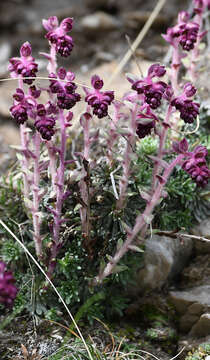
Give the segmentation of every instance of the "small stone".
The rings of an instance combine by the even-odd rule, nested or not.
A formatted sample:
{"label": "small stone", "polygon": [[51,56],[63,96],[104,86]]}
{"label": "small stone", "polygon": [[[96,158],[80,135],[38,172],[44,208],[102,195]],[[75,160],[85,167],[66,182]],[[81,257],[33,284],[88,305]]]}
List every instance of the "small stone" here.
{"label": "small stone", "polygon": [[180,331],[185,333],[189,332],[194,324],[199,320],[199,316],[189,314],[185,314],[187,315],[183,315],[180,319],[179,326]]}
{"label": "small stone", "polygon": [[201,316],[200,318],[192,328],[190,334],[190,335],[198,337],[203,337],[209,335],[210,331],[210,313],[206,313],[202,315]]}
{"label": "small stone", "polygon": [[193,303],[188,309],[188,313],[194,315],[200,315],[202,313],[203,307],[201,304],[197,303]]}
{"label": "small stone", "polygon": [[99,11],[89,15],[83,17],[80,24],[83,29],[90,31],[112,31],[118,29],[120,26],[120,22],[114,17],[101,11]]}

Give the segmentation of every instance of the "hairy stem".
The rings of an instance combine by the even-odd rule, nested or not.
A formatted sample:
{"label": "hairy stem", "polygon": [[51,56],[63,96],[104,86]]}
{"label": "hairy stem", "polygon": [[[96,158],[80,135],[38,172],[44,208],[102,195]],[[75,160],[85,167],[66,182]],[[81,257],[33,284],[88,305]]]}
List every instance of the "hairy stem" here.
{"label": "hairy stem", "polygon": [[129,134],[127,138],[126,148],[125,149],[123,163],[123,173],[120,181],[119,190],[119,198],[115,207],[119,210],[123,208],[125,204],[125,201],[126,197],[129,178],[130,172],[131,159],[133,152],[133,147],[135,143],[136,119],[137,114],[138,104],[134,104],[134,109],[132,110],[131,121],[129,130]]}
{"label": "hairy stem", "polygon": [[32,188],[33,206],[31,210],[32,212],[33,225],[34,233],[33,235],[35,244],[36,253],[38,258],[41,258],[42,254],[42,240],[40,234],[40,223],[41,225],[39,210],[40,196],[39,192],[40,172],[39,166],[40,152],[40,142],[41,144],[40,134],[36,131],[33,138],[34,146],[34,166]]}

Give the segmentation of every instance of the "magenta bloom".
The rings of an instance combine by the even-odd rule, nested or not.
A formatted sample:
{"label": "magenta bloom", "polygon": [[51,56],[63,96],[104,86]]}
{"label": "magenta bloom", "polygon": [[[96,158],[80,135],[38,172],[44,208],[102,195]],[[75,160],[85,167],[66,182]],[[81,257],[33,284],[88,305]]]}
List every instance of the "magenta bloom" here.
{"label": "magenta bloom", "polygon": [[199,26],[196,22],[189,21],[189,14],[186,12],[180,12],[178,18],[178,24],[173,27],[167,29],[167,33],[161,36],[174,47],[176,47],[179,43],[183,49],[183,50],[188,51],[192,50],[193,49],[198,37],[199,31]]}
{"label": "magenta bloom", "polygon": [[25,123],[27,120],[28,119],[27,108],[24,104],[20,103],[16,105],[13,105],[10,109],[11,114],[16,121],[18,125]]}
{"label": "magenta bloom", "polygon": [[16,286],[14,284],[15,280],[13,276],[11,271],[6,271],[6,264],[2,262],[0,262],[0,303],[4,304],[6,306],[12,306],[13,302],[16,297],[18,290]]}
{"label": "magenta bloom", "polygon": [[[8,69],[11,73],[12,78],[13,77],[19,77],[20,74],[21,76],[22,77],[36,77],[36,74],[38,70],[38,66],[35,62],[35,59],[31,56],[32,52],[32,50],[31,46],[29,42],[25,42],[21,47],[20,52],[20,58],[14,57],[9,60],[10,63]],[[29,85],[31,85],[34,80],[32,79],[24,79],[23,82]]]}
{"label": "magenta bloom", "polygon": [[146,137],[146,136],[151,134],[152,129],[154,129],[155,125],[155,121],[153,120],[147,120],[149,121],[141,122],[143,123],[139,122],[138,121],[136,133],[137,134],[139,138],[143,138]]}
{"label": "magenta bloom", "polygon": [[180,113],[180,118],[184,120],[185,123],[193,123],[199,113],[200,104],[196,102],[193,102],[190,98],[195,95],[196,91],[197,91],[195,87],[190,83],[186,83],[183,88],[183,94],[175,98],[171,101],[171,105],[175,107]]}
{"label": "magenta bloom", "polygon": [[162,81],[158,81],[154,82],[153,79],[155,77],[160,77],[164,76],[166,72],[165,67],[158,64],[152,64],[148,70],[147,78],[146,76],[143,80],[132,81],[132,89],[136,91],[139,95],[140,94],[144,95],[144,99],[147,104],[152,108],[150,109],[156,109],[161,105],[161,101],[166,89],[167,89],[167,85],[166,83]]}
{"label": "magenta bloom", "polygon": [[49,40],[50,44],[55,47],[57,53],[58,53],[63,57],[67,57],[70,55],[74,45],[72,37],[66,34],[71,31],[73,22],[73,18],[67,18],[62,21],[59,26],[58,20],[56,16],[52,16],[47,20],[43,20],[43,24],[44,28],[48,31],[45,37]]}
{"label": "magenta bloom", "polygon": [[[65,72],[67,71],[63,68],[59,68],[57,73],[58,75],[58,79],[56,74],[49,74],[52,79],[50,82],[50,90],[53,94],[57,94],[57,106],[61,109],[66,109],[68,110],[72,108],[81,98],[80,94],[75,92],[77,88],[76,84],[71,80],[74,80],[74,74],[70,72]],[[59,80],[69,80],[68,82],[64,82]]]}
{"label": "magenta bloom", "polygon": [[95,75],[91,77],[91,83],[94,88],[94,90],[90,91],[86,89],[85,90],[86,94],[85,100],[93,109],[93,114],[97,115],[99,117],[97,118],[102,118],[108,115],[108,107],[112,102],[114,99],[114,92],[112,91],[107,91],[103,92],[99,90],[103,87],[103,81],[99,76]]}
{"label": "magenta bloom", "polygon": [[51,140],[51,139],[55,132],[54,130],[55,122],[56,122],[54,117],[50,116],[47,116],[47,111],[44,105],[43,104],[39,104],[37,105],[36,116],[36,120],[34,124],[34,125],[37,130],[41,135],[44,140]]}

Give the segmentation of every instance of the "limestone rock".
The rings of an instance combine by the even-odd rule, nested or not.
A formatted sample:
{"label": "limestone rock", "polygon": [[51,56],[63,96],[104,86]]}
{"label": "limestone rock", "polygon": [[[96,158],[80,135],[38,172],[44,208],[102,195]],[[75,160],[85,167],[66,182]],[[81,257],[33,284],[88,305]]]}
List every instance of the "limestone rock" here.
{"label": "limestone rock", "polygon": [[174,305],[178,313],[183,314],[185,314],[188,310],[189,309],[193,310],[192,309],[191,305],[195,303],[200,305],[199,311],[204,312],[206,308],[210,308],[210,285],[205,285],[196,287],[193,288],[188,290],[182,291],[171,291],[169,294],[169,299]]}
{"label": "limestone rock", "polygon": [[141,288],[148,289],[159,289],[163,286],[166,281],[171,279],[175,276],[180,273],[188,261],[192,251],[192,242],[188,240],[181,241],[178,239],[173,239],[169,237],[163,236],[158,236],[156,235],[146,241],[145,260],[144,258],[145,264],[144,268],[140,270],[137,280]]}
{"label": "limestone rock", "polygon": [[210,332],[210,313],[206,313],[202,315],[201,316],[200,318],[192,328],[190,334],[190,335],[198,337],[200,337],[208,335]]}
{"label": "limestone rock", "polygon": [[210,331],[210,285],[203,285],[188,290],[182,291],[174,291],[170,292],[169,297],[170,302],[174,305],[178,313],[182,315],[180,318],[179,325],[180,330],[185,333],[190,332],[190,335],[200,337],[209,335]]}

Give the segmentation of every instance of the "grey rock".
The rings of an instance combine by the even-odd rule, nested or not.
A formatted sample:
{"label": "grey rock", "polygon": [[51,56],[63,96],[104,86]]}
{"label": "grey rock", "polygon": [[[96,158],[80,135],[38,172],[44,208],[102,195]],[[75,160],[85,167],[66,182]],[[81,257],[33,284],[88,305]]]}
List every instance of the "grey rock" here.
{"label": "grey rock", "polygon": [[186,264],[190,257],[192,252],[192,240],[185,240],[181,242],[179,239],[173,239],[169,237],[165,236],[160,236],[156,235],[146,241],[146,246],[144,262],[145,262],[144,268],[139,271],[137,278],[137,280],[141,289],[160,289],[164,284],[167,280],[171,280],[175,276],[180,273]]}
{"label": "grey rock", "polygon": [[0,53],[1,55],[0,60],[0,64],[3,64],[8,61],[9,58],[11,54],[11,46],[9,42],[7,41],[2,41],[0,44]]}
{"label": "grey rock", "polygon": [[[204,237],[210,240],[210,217],[201,222],[198,226],[194,227],[192,231],[193,234],[199,236]],[[210,242],[195,239],[194,242],[197,255],[198,254],[203,254],[210,253]]]}
{"label": "grey rock", "polygon": [[91,32],[96,31],[110,31],[118,29],[120,26],[120,22],[114,17],[101,11],[99,11],[92,14],[86,16],[82,18],[80,25],[84,30],[91,31]]}
{"label": "grey rock", "polygon": [[206,308],[207,309],[210,308],[210,285],[205,285],[196,287],[193,288],[188,290],[182,291],[171,291],[169,294],[169,298],[170,302],[172,302],[176,309],[178,313],[183,314],[184,314],[189,310],[187,309],[192,309],[191,305],[195,303],[200,305],[200,312],[204,312]]}
{"label": "grey rock", "polygon": [[0,55],[1,53],[0,62],[0,76],[4,77],[6,75],[8,66],[8,61],[11,54],[11,50],[12,50],[10,43],[7,41],[3,41],[1,42],[0,43]]}
{"label": "grey rock", "polygon": [[192,328],[190,332],[190,335],[197,337],[201,337],[206,336],[210,334],[210,313],[206,313],[202,315],[201,316],[200,318]]}

